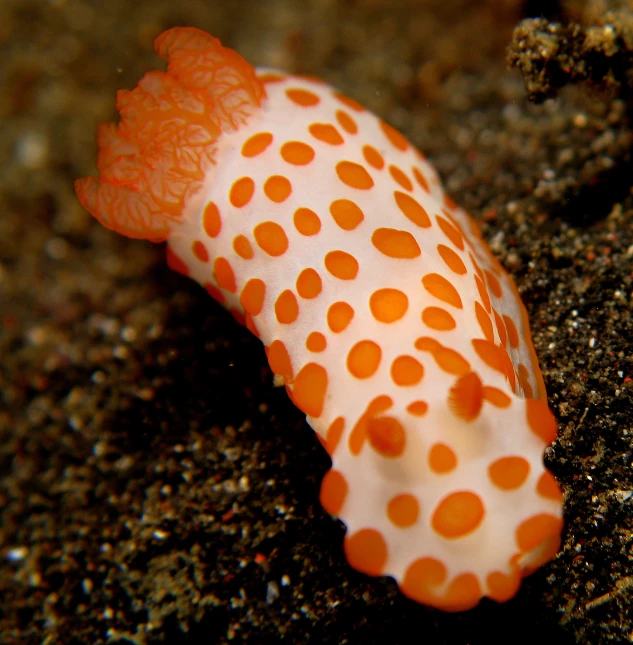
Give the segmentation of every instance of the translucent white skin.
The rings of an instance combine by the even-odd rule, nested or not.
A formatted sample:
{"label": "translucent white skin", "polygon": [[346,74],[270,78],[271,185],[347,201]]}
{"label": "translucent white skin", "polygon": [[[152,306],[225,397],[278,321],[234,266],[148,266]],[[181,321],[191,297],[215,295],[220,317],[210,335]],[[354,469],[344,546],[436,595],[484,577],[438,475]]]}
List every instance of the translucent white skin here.
{"label": "translucent white skin", "polygon": [[[478,237],[470,217],[459,208],[450,209],[450,215],[460,223],[468,242],[462,252],[452,244],[434,220],[447,205],[436,172],[410,144],[404,152],[394,147],[382,131],[377,118],[368,111],[358,112],[343,105],[328,85],[286,75],[281,81],[266,84],[267,98],[245,126],[218,139],[214,166],[208,170],[203,189],[187,202],[180,225],[175,226],[167,243],[197,282],[218,286],[213,273],[213,257],[227,258],[236,277],[236,293],[223,290],[227,307],[243,312],[239,294],[250,278],[259,278],[267,285],[263,311],[252,318],[266,347],[281,339],[289,354],[295,375],[307,363],[315,362],[327,369],[328,387],[320,417],[306,417],[309,424],[325,440],[331,422],[344,416],[345,428],[332,458],[333,468],[343,474],[349,488],[339,514],[350,535],[367,528],[377,529],[387,542],[388,554],[383,572],[401,582],[410,563],[426,556],[443,562],[449,575],[436,592],[441,596],[456,576],[470,572],[478,578],[483,595],[488,594],[487,575],[494,571],[511,574],[510,560],[518,552],[515,530],[527,518],[544,513],[560,518],[561,503],[536,493],[537,482],[543,473],[544,442],[528,427],[521,385],[514,394],[505,376],[481,360],[470,341],[484,337],[475,315],[474,302],[480,299],[474,279],[476,272],[468,253],[473,253],[480,267],[495,274],[503,290],[501,299],[488,290],[493,307],[513,320],[520,338],[518,349],[505,344],[516,370],[521,363],[527,368],[532,391],[543,396],[542,381],[530,339],[524,308],[510,278],[494,262]],[[494,386],[512,398],[511,406],[501,409],[486,401],[474,422],[457,417],[447,399],[457,377],[440,369],[430,353],[415,349],[414,342],[421,336],[434,338],[466,358],[485,386]],[[390,395],[394,406],[386,413],[399,419],[407,433],[404,453],[395,459],[380,455],[367,441],[357,455],[348,446],[349,434],[370,401],[381,395]],[[473,491],[484,501],[485,517],[476,529],[463,537],[448,539],[436,533],[430,520],[439,502],[451,492]],[[323,282],[319,297],[299,300],[299,316],[293,324],[279,324],[273,305],[279,294],[288,289],[297,295],[296,278],[305,267],[315,268]],[[412,260],[387,257],[371,244],[372,233],[382,226],[409,232],[417,241],[422,253]],[[525,484],[514,490],[501,491],[487,476],[488,466],[499,457],[521,455],[531,466]],[[394,182],[387,169],[391,163],[404,171],[414,183],[410,194],[423,206],[434,224],[422,229],[402,214],[394,200],[394,189],[408,193]],[[408,312],[399,320],[389,324],[377,321],[370,312],[369,296],[379,288],[395,288],[408,294]],[[360,379],[349,373],[346,360],[350,347],[364,338],[377,342],[383,351],[380,366],[372,377]],[[267,220],[281,224],[290,243],[287,253],[273,258],[258,247],[253,235],[254,226]],[[420,516],[413,526],[402,528],[394,525],[386,513],[388,501],[400,493],[414,494],[420,502]],[[390,373],[391,362],[400,355],[413,355],[424,367],[424,378],[414,387],[395,386]],[[428,273],[438,273],[455,285],[463,304],[462,310],[444,303],[422,288],[421,278]],[[339,249],[356,257],[360,267],[356,279],[343,281],[331,275],[323,265],[326,253]],[[342,230],[329,213],[330,202],[344,198],[353,200],[364,212],[364,219],[353,231]],[[343,159],[364,165],[375,183],[370,190],[355,189],[341,182],[334,167]],[[449,445],[458,458],[457,469],[438,475],[428,466],[428,450],[436,441]],[[295,140],[310,144],[317,154],[308,166],[286,164],[279,154],[282,143]],[[437,331],[424,326],[420,312],[427,306],[440,306],[451,312],[458,326],[452,331]],[[350,324],[340,334],[330,331],[326,318],[328,307],[336,301],[346,301],[356,312]],[[276,174],[288,177],[293,193],[280,205],[268,199],[262,188],[268,176]],[[302,206],[312,209],[320,217],[321,229],[315,236],[301,235],[293,224],[293,213]],[[234,182],[245,175],[255,180],[255,192],[248,204],[238,209],[230,204],[229,191]],[[310,136],[308,126],[314,122],[334,124],[344,139],[344,145],[329,145]],[[264,152],[250,159],[241,154],[243,143],[258,132],[271,132],[274,140]],[[211,239],[203,230],[202,215],[206,203],[215,202],[222,216],[221,232]],[[438,243],[452,247],[468,269],[462,277],[451,271],[437,252]],[[289,88],[303,88],[321,97],[318,106],[298,107],[284,92]],[[241,233],[251,241],[255,256],[245,261],[233,250],[233,239]],[[361,150],[366,143],[379,150],[386,167],[377,171],[366,163]],[[327,348],[319,354],[306,350],[306,336],[317,330],[327,338]],[[335,112],[342,109],[356,121],[358,134],[349,134],[337,123]],[[430,408],[424,416],[414,416],[405,410],[413,400],[424,400]],[[203,241],[212,262],[201,262],[191,250],[193,241]],[[419,167],[431,188],[428,193],[412,178],[411,166]],[[537,553],[523,555],[521,564],[527,564]]]}

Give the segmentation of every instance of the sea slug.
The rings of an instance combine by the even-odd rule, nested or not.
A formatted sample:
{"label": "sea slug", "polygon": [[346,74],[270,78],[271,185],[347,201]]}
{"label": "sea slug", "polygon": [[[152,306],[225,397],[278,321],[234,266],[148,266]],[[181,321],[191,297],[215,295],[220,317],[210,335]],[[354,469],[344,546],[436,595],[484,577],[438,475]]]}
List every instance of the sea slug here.
{"label": "sea slug", "polygon": [[264,343],[271,369],[306,417],[333,461],[319,492],[324,508],[347,524],[344,550],[351,566],[370,575],[393,575],[404,595],[447,612],[472,608],[485,596],[503,602],[515,594],[523,577],[551,558],[559,548],[563,499],[552,474],[543,467],[543,451],[557,435],[531,339],[525,309],[510,277],[488,250],[473,220],[444,194],[434,169],[403,135],[350,99],[316,79],[256,69],[210,35],[193,28],[173,28],[156,38],[155,51],[168,62],[167,71],[148,72],[134,89],[117,93],[121,122],[99,127],[98,178],[78,179],[75,188],[82,205],[105,226],[127,236],[166,242],[170,267],[196,280]]}

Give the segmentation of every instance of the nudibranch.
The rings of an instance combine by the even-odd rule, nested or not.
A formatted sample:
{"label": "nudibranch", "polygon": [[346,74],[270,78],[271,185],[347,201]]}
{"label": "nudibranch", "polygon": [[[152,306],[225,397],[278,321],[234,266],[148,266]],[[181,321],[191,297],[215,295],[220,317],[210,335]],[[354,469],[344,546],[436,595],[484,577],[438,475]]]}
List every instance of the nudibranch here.
{"label": "nudibranch", "polygon": [[319,490],[323,508],[346,523],[345,552],[349,565],[366,574],[392,576],[406,597],[449,612],[473,608],[483,596],[501,602],[514,596],[522,578],[553,557],[558,549],[562,524],[562,496],[556,481],[543,464],[544,449],[556,436],[558,426],[546,403],[545,388],[531,340],[526,313],[514,283],[488,249],[473,220],[444,193],[435,170],[402,134],[355,102],[317,79],[254,68],[212,36],[193,28],[172,28],[155,39],[156,52],[168,62],[167,70],[147,72],[134,90],[118,92],[119,124],[102,125],[98,132],[100,178],[80,178],[74,187],[83,206],[106,227],[130,237],[166,242],[169,267],[194,279],[264,343],[270,366],[333,460]]}

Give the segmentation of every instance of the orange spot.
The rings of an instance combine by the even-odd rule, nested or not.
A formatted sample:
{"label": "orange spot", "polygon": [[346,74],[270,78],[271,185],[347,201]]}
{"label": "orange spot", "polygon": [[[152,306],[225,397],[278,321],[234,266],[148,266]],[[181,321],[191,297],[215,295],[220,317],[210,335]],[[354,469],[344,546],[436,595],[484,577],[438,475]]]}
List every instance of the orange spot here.
{"label": "orange spot", "polygon": [[313,268],[308,268],[301,271],[296,281],[296,289],[299,296],[305,299],[312,299],[318,296],[322,290],[322,281],[318,273]]}
{"label": "orange spot", "polygon": [[265,297],[266,288],[265,284],[261,279],[253,278],[248,281],[242,290],[240,297],[240,301],[244,309],[252,316],[257,316],[261,312]]}
{"label": "orange spot", "polygon": [[422,173],[415,165],[412,169],[413,174],[415,179],[421,187],[424,190],[428,193],[430,193],[430,190],[428,182]]}
{"label": "orange spot", "polygon": [[484,363],[493,369],[505,375],[506,374],[505,365],[501,348],[488,340],[480,339],[473,339],[471,342],[477,354]]}
{"label": "orange spot", "polygon": [[491,573],[487,576],[486,580],[489,590],[487,596],[499,603],[505,602],[515,596],[520,586],[521,578],[520,572],[517,570],[507,574],[497,571]]}
{"label": "orange spot", "polygon": [[431,221],[425,209],[413,197],[399,191],[394,191],[394,197],[397,204],[402,213],[413,223],[422,228],[427,228],[431,226]]}
{"label": "orange spot", "polygon": [[518,488],[524,484],[529,474],[530,468],[529,462],[524,458],[519,456],[501,457],[488,466],[488,472],[489,477],[493,484],[502,490],[512,490]]}
{"label": "orange spot", "polygon": [[240,208],[246,205],[251,199],[253,195],[255,187],[254,181],[249,177],[242,177],[234,182],[231,187],[229,197],[230,202],[235,208]]}
{"label": "orange spot", "polygon": [[504,314],[503,318],[508,336],[509,342],[511,347],[515,349],[519,346],[519,338],[518,334],[517,329],[512,319],[508,316]]}
{"label": "orange spot", "polygon": [[267,197],[272,201],[276,203],[280,203],[286,200],[292,192],[292,187],[290,181],[285,177],[281,175],[271,175],[266,181],[264,185],[264,191]]}
{"label": "orange spot", "polygon": [[214,263],[214,277],[219,287],[232,293],[236,293],[236,283],[234,274],[230,264],[224,257],[217,257]]}
{"label": "orange spot", "polygon": [[435,273],[429,273],[422,278],[422,284],[429,294],[459,309],[463,308],[461,297],[451,282],[439,274]]}
{"label": "orange spot", "polygon": [[489,316],[479,301],[475,301],[475,312],[478,323],[484,336],[486,340],[490,342],[494,342],[494,332],[493,328],[492,323]]}
{"label": "orange spot", "polygon": [[456,351],[442,345],[434,339],[429,337],[420,337],[414,342],[417,350],[430,352],[438,365],[443,371],[457,376],[461,376],[471,371],[469,362],[460,354]]}
{"label": "orange spot", "polygon": [[366,427],[367,437],[371,446],[382,456],[388,458],[395,458],[400,456],[404,451],[406,440],[406,436],[404,428],[396,418],[389,416],[377,416],[367,420]]}
{"label": "orange spot", "polygon": [[385,288],[374,291],[370,297],[369,304],[372,315],[377,321],[385,323],[391,323],[401,319],[406,313],[408,309],[408,298],[404,292],[396,289]]}
{"label": "orange spot", "polygon": [[319,123],[314,123],[310,125],[308,129],[311,135],[318,140],[331,145],[340,145],[344,142],[343,138],[334,125],[329,124]]}
{"label": "orange spot", "polygon": [[408,191],[413,191],[413,185],[411,181],[401,169],[394,165],[389,165],[389,172],[392,178],[403,188]]}
{"label": "orange spot", "polygon": [[204,287],[211,297],[221,304],[225,303],[226,299],[225,297],[219,289],[210,283],[204,283]]}
{"label": "orange spot", "polygon": [[411,259],[420,256],[421,252],[418,243],[411,233],[406,231],[389,228],[377,228],[372,235],[372,243],[376,249],[386,256],[397,259]]}
{"label": "orange spot", "polygon": [[360,417],[354,426],[350,434],[348,441],[350,452],[354,455],[358,455],[363,447],[367,434],[367,423],[368,419],[372,418],[389,409],[393,405],[393,401],[388,395],[380,395],[372,400],[368,405],[365,411]]}
{"label": "orange spot", "polygon": [[485,269],[484,273],[486,277],[486,280],[490,289],[496,298],[502,298],[502,291],[501,286],[499,282],[495,276],[489,271]]}
{"label": "orange spot", "polygon": [[327,314],[327,323],[331,331],[335,333],[339,333],[347,328],[354,316],[354,310],[348,303],[341,301],[333,304],[329,307]]}
{"label": "orange spot", "polygon": [[408,413],[417,416],[423,416],[427,413],[428,409],[428,405],[425,401],[417,400],[409,404],[406,409]]}
{"label": "orange spot", "polygon": [[447,311],[438,307],[426,307],[422,313],[422,321],[430,328],[440,331],[448,331],[452,330],[456,327],[456,323],[452,315]]}
{"label": "orange spot", "polygon": [[344,280],[352,280],[356,278],[359,268],[358,261],[351,255],[343,251],[337,250],[329,252],[326,256],[324,261],[326,268],[330,274],[339,279]]}
{"label": "orange spot", "polygon": [[563,497],[562,492],[553,475],[549,471],[545,471],[539,478],[536,489],[538,494],[548,499],[551,499],[558,502],[562,501]]}
{"label": "orange spot", "polygon": [[320,502],[325,510],[332,515],[337,516],[340,512],[348,493],[348,484],[343,474],[336,470],[332,469],[327,471],[322,481],[320,492]]}
{"label": "orange spot", "polygon": [[328,385],[328,375],[326,369],[320,365],[315,363],[307,363],[299,372],[295,377],[291,394],[293,401],[298,408],[307,415],[316,418],[320,416],[322,412]]}
{"label": "orange spot", "polygon": [[507,337],[506,332],[505,326],[501,317],[493,307],[493,314],[498,335],[499,334],[500,344],[505,346]]}
{"label": "orange spot", "polygon": [[322,333],[318,332],[311,332],[306,340],[306,348],[312,352],[319,353],[325,350],[327,346],[327,342],[325,337]]}
{"label": "orange spot", "polygon": [[350,134],[356,134],[358,130],[357,125],[353,118],[345,112],[341,110],[336,110],[336,118],[340,125],[344,130]]}
{"label": "orange spot", "polygon": [[444,203],[448,209],[453,210],[457,208],[457,206],[453,199],[448,195],[444,193],[443,198]]}
{"label": "orange spot", "polygon": [[506,408],[510,406],[511,402],[511,398],[506,394],[502,391],[497,388],[489,386],[484,386],[483,391],[484,399],[489,402],[493,405],[500,408]]}
{"label": "orange spot", "polygon": [[253,319],[250,314],[246,313],[244,315],[244,324],[248,330],[252,333],[258,338],[260,338],[259,330],[258,330],[256,325]]}
{"label": "orange spot", "polygon": [[345,425],[345,421],[343,417],[337,417],[331,424],[328,429],[326,435],[326,449],[329,455],[333,455],[340,441]]}
{"label": "orange spot", "polygon": [[492,311],[490,300],[487,290],[482,280],[478,276],[474,276],[479,295],[482,302],[486,311],[490,314]]}
{"label": "orange spot", "polygon": [[347,370],[354,376],[359,379],[365,379],[371,377],[377,370],[381,361],[382,351],[379,345],[370,340],[363,340],[358,342],[352,347],[347,356]]}
{"label": "orange spot", "polygon": [[256,241],[260,248],[269,255],[275,257],[282,255],[288,250],[288,239],[284,230],[277,222],[267,221],[259,224],[252,230]]}
{"label": "orange spot", "polygon": [[402,528],[406,528],[414,525],[417,521],[419,516],[420,508],[418,500],[412,494],[401,494],[392,498],[387,505],[387,515],[391,522],[396,526]]}
{"label": "orange spot", "polygon": [[375,185],[373,179],[364,167],[354,162],[346,161],[341,161],[336,166],[336,171],[339,178],[346,185],[356,189],[365,190],[372,188]]}
{"label": "orange spot", "polygon": [[449,391],[448,400],[449,408],[456,416],[465,421],[470,422],[477,418],[481,410],[483,403],[483,385],[478,375],[474,372],[470,372],[458,378]]}
{"label": "orange spot", "polygon": [[407,569],[400,587],[403,594],[417,602],[433,606],[437,606],[438,597],[435,592],[445,582],[447,575],[446,567],[439,561],[433,558],[426,557],[415,560]]}
{"label": "orange spot", "polygon": [[245,236],[240,234],[233,239],[233,248],[237,255],[238,255],[244,259],[250,259],[254,256],[254,252],[250,242]]}
{"label": "orange spot", "polygon": [[436,220],[438,224],[443,232],[456,247],[460,250],[464,250],[464,243],[463,238],[459,231],[446,219],[440,216],[441,215],[436,215]]}
{"label": "orange spot", "polygon": [[219,211],[217,205],[213,202],[208,202],[205,207],[203,213],[203,228],[206,234],[211,237],[216,237],[220,232],[222,223]]}
{"label": "orange spot", "polygon": [[407,139],[399,132],[394,128],[388,124],[383,121],[380,121],[380,127],[383,132],[391,144],[396,148],[401,151],[405,151],[409,146]]}
{"label": "orange spot", "polygon": [[266,72],[258,75],[259,81],[265,84],[270,84],[280,82],[284,80],[285,76],[277,73],[271,72]]}
{"label": "orange spot", "polygon": [[381,575],[387,560],[388,554],[387,546],[385,540],[379,532],[373,529],[362,529],[351,535],[345,537],[344,544],[344,548],[347,560],[350,565],[357,570],[368,575],[375,576]]}
{"label": "orange spot", "polygon": [[273,142],[273,135],[268,132],[262,132],[252,136],[243,144],[241,153],[244,157],[251,158],[261,154]]}
{"label": "orange spot", "polygon": [[315,154],[314,150],[310,145],[297,141],[292,141],[284,144],[281,148],[280,153],[284,161],[291,164],[301,166],[309,164],[314,158]]}
{"label": "orange spot", "polygon": [[467,270],[465,265],[458,254],[450,248],[442,244],[438,244],[437,247],[438,252],[443,260],[450,270],[459,275],[463,275],[466,274]]}
{"label": "orange spot", "polygon": [[519,363],[518,369],[519,381],[523,390],[525,398],[533,398],[534,394],[530,382],[530,375],[528,370],[525,365]]}
{"label": "orange spot", "polygon": [[274,374],[281,376],[286,383],[291,383],[293,378],[293,370],[291,360],[284,343],[279,340],[275,340],[270,346],[267,355],[270,367]]}
{"label": "orange spot", "polygon": [[424,375],[424,367],[413,357],[406,355],[400,355],[392,362],[391,371],[391,377],[395,384],[401,386],[412,386],[418,384],[422,379]]}
{"label": "orange spot", "polygon": [[292,291],[288,290],[284,290],[278,297],[274,304],[276,317],[279,323],[284,324],[291,324],[296,320],[299,314],[299,308],[297,300]]}
{"label": "orange spot", "polygon": [[454,470],[457,465],[457,458],[453,450],[447,445],[443,443],[435,443],[431,448],[428,457],[429,468],[438,474],[443,474]]}
{"label": "orange spot", "polygon": [[339,101],[349,108],[355,111],[360,112],[364,112],[365,108],[357,102],[340,93],[335,91],[332,95]]}
{"label": "orange spot", "polygon": [[293,219],[295,227],[299,233],[305,236],[310,236],[315,235],[321,230],[321,223],[320,219],[316,213],[310,209],[301,207],[297,209],[294,214]]}
{"label": "orange spot", "polygon": [[521,523],[517,529],[515,535],[520,550],[525,553],[531,551],[546,541],[555,540],[558,545],[560,533],[562,529],[562,519],[545,513],[535,515]]}
{"label": "orange spot", "polygon": [[360,207],[353,201],[346,199],[340,199],[333,201],[330,205],[330,212],[337,225],[344,230],[350,231],[356,228],[364,219],[364,214]]}
{"label": "orange spot", "polygon": [[309,107],[317,105],[320,101],[320,98],[312,92],[304,89],[296,89],[287,89],[285,92],[288,98],[297,105],[304,107]]}
{"label": "orange spot", "polygon": [[243,326],[247,323],[245,317],[241,311],[236,308],[232,307],[229,307],[229,311],[238,324],[239,324]]}
{"label": "orange spot", "polygon": [[436,533],[447,539],[455,539],[467,535],[477,529],[483,520],[485,513],[483,502],[478,495],[470,491],[459,491],[448,494],[434,510],[431,523]]}
{"label": "orange spot", "polygon": [[209,261],[209,254],[206,248],[202,242],[197,239],[192,245],[192,252],[195,257],[201,262],[206,263]]}
{"label": "orange spot", "polygon": [[378,170],[380,170],[384,167],[385,163],[383,158],[381,154],[371,145],[364,145],[362,150],[365,161],[371,166]]}
{"label": "orange spot", "polygon": [[528,424],[532,432],[538,436],[547,444],[553,442],[557,435],[558,431],[558,425],[554,416],[548,407],[546,402],[539,399],[526,399],[526,411]]}

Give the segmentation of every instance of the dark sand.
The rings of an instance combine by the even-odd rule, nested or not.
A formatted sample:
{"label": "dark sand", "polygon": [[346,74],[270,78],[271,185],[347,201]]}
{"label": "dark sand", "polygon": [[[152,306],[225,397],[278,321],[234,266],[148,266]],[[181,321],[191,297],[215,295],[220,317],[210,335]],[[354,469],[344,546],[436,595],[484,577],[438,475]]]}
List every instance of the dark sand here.
{"label": "dark sand", "polygon": [[[633,437],[633,242],[629,111],[617,88],[564,87],[555,101],[530,106],[520,74],[505,67],[506,48],[518,21],[559,3],[455,0],[219,0],[172,2],[165,0],[0,0],[0,450],[0,643],[278,643],[370,644],[621,643],[633,639],[632,445]],[[525,581],[517,598],[501,606],[487,601],[471,612],[448,616],[405,599],[391,579],[371,579],[348,568],[342,552],[343,527],[320,508],[317,491],[329,461],[308,426],[281,389],[274,389],[262,346],[193,283],[167,270],[162,247],[124,239],[103,229],[80,208],[71,189],[74,178],[94,172],[96,122],[114,119],[115,88],[133,86],[142,73],[158,65],[150,43],[163,28],[188,24],[209,30],[254,63],[321,76],[401,129],[434,161],[453,197],[474,214],[492,248],[516,280],[527,305],[551,403],[562,432],[546,459],[565,491],[566,523],[563,548],[555,560]],[[598,20],[577,0],[546,18],[562,21]],[[620,20],[626,16],[627,3],[617,2]]]}

